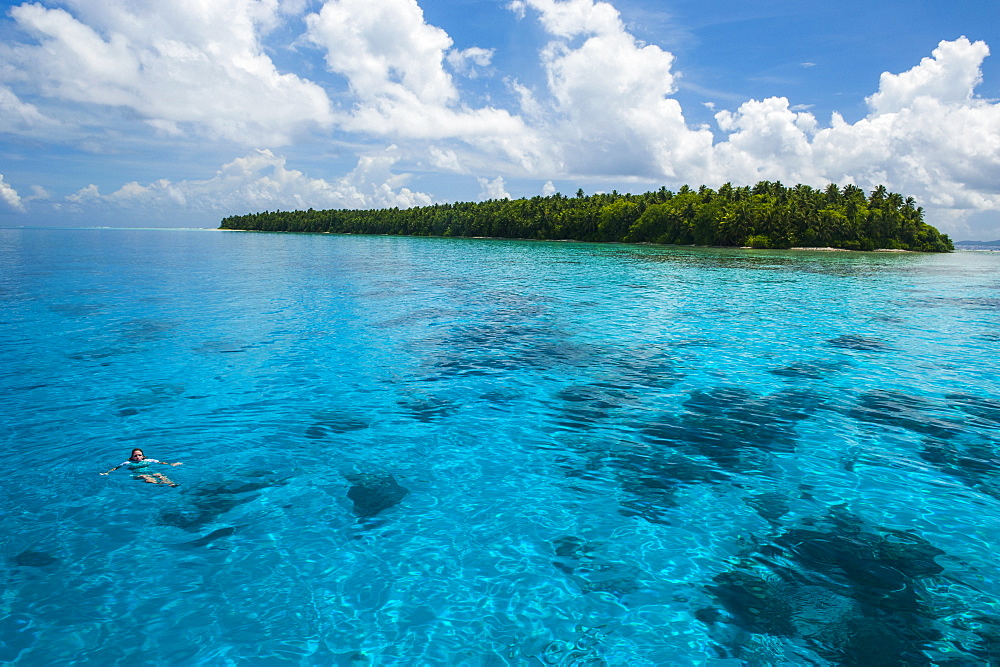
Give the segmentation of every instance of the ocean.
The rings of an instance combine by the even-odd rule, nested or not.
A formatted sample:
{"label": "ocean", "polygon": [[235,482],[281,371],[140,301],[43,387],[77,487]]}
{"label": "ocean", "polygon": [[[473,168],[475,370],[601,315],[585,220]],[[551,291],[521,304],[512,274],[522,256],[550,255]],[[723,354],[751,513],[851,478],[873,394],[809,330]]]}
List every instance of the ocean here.
{"label": "ocean", "polygon": [[[753,250],[494,240],[244,233],[203,230],[0,229],[0,578],[0,662],[16,665],[491,665],[988,664],[1000,660],[1000,574],[995,551],[1000,531],[1000,254],[985,252],[924,254]],[[180,486],[147,483],[116,467],[135,448],[178,467],[151,466]]]}

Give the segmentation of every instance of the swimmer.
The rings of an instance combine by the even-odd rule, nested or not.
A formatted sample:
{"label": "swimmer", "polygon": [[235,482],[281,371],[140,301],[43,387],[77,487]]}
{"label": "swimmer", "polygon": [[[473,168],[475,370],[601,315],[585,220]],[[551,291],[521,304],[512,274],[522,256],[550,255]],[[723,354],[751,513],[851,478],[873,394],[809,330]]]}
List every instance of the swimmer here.
{"label": "swimmer", "polygon": [[169,463],[153,459],[149,459],[144,456],[143,450],[137,448],[132,450],[131,455],[129,459],[105,472],[99,474],[106,475],[124,466],[134,473],[133,478],[141,480],[147,483],[155,484],[162,483],[174,487],[179,486],[161,473],[149,473],[147,470],[151,464],[156,463],[172,466],[178,466],[183,464],[181,462]]}

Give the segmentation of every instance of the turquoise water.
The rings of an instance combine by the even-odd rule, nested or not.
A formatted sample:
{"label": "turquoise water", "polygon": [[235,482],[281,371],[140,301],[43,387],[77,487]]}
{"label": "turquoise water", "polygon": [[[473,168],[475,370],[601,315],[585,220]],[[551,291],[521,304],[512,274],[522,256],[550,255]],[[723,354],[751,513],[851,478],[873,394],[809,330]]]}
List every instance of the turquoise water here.
{"label": "turquoise water", "polygon": [[[4,471],[0,503],[0,661],[16,664],[197,664],[490,665],[985,664],[1000,657],[1000,578],[994,548],[1000,533],[1000,395],[995,362],[1000,345],[1000,254],[973,251],[942,255],[758,251],[479,240],[138,230],[0,230],[0,462]],[[134,448],[182,467],[156,467],[181,486],[143,484],[123,469],[102,477]]]}

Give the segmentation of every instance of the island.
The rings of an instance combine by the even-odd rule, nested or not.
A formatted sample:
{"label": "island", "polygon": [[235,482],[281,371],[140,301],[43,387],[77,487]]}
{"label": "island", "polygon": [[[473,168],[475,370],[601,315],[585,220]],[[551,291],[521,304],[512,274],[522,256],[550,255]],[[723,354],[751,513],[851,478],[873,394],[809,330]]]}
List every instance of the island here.
{"label": "island", "polygon": [[923,221],[923,209],[911,198],[890,192],[880,184],[867,194],[858,186],[830,184],[821,190],[801,184],[788,188],[779,182],[763,181],[753,186],[724,185],[715,190],[703,185],[696,190],[684,185],[675,193],[665,188],[640,194],[602,193],[585,195],[581,188],[573,197],[557,194],[528,198],[449,203],[403,209],[340,209],[261,212],[224,218],[219,229],[255,231],[494,238],[639,243],[784,249],[793,247],[944,252],[955,250],[951,239]]}

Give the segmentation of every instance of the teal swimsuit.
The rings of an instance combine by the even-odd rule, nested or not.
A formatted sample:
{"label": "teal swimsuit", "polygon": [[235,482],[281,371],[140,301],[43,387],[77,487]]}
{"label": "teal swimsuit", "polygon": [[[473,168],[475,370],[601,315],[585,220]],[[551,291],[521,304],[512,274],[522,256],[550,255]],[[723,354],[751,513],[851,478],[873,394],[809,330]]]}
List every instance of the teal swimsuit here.
{"label": "teal swimsuit", "polygon": [[147,475],[152,473],[148,469],[150,464],[159,463],[161,462],[159,460],[147,458],[141,461],[134,461],[130,459],[120,464],[120,467],[125,467],[133,473],[134,478],[138,478],[142,475]]}

